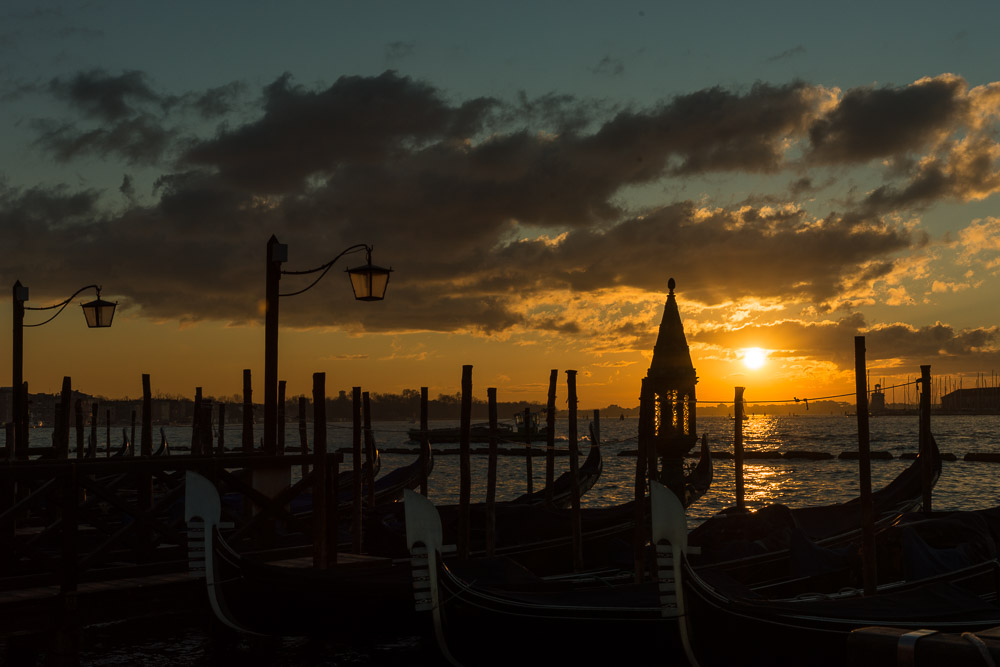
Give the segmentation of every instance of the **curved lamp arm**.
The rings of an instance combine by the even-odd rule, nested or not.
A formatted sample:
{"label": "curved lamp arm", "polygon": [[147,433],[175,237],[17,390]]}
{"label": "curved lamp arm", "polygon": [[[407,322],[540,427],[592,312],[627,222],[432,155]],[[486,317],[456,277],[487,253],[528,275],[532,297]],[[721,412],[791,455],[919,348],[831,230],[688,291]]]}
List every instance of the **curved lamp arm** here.
{"label": "curved lamp arm", "polygon": [[281,297],[288,297],[298,295],[307,291],[316,285],[326,274],[333,265],[342,257],[348,254],[365,250],[370,265],[372,246],[364,244],[356,244],[344,250],[327,263],[313,269],[301,271],[281,271],[281,275],[305,275],[323,271],[313,282],[303,289],[294,292],[278,294]]}
{"label": "curved lamp arm", "polygon": [[98,299],[100,299],[101,287],[95,284],[91,284],[79,289],[72,295],[62,302],[50,306],[40,307],[34,307],[24,306],[24,310],[37,310],[35,311],[49,310],[57,308],[59,309],[52,317],[40,323],[32,324],[23,324],[24,327],[37,327],[48,323],[55,319],[74,298],[84,291],[92,288],[96,290]]}

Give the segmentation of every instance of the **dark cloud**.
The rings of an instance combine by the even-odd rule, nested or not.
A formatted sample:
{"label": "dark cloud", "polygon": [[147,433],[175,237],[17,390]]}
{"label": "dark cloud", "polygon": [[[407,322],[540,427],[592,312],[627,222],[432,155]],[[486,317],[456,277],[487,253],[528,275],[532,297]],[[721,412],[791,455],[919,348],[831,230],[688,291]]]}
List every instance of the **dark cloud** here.
{"label": "dark cloud", "polygon": [[118,191],[129,201],[134,203],[135,199],[135,189],[132,177],[127,174],[123,176],[123,179]]}
{"label": "dark cloud", "polygon": [[80,129],[74,125],[53,125],[47,122],[39,122],[34,125],[41,131],[35,144],[51,153],[56,160],[66,162],[88,155],[97,155],[103,158],[120,157],[129,165],[157,165],[171,146],[175,133],[164,127],[153,117],[141,115],[89,129]]}
{"label": "dark cloud", "polygon": [[36,146],[48,152],[57,160],[64,162],[91,156],[107,159],[122,159],[129,165],[160,165],[191,140],[183,117],[190,111],[200,120],[217,118],[233,112],[246,90],[245,84],[235,82],[203,91],[178,95],[163,94],[154,89],[143,72],[127,71],[117,75],[96,69],[78,73],[68,78],[55,78],[43,87],[22,83],[11,87],[4,96],[13,99],[28,94],[44,92],[67,104],[77,117],[71,120],[37,118],[30,120],[37,133]]}
{"label": "dark cloud", "polygon": [[[830,91],[798,82],[780,86],[761,83],[742,91],[713,88],[679,96],[645,109],[617,108],[556,93],[506,102],[487,98],[453,101],[432,85],[390,72],[371,77],[342,77],[328,87],[305,88],[283,75],[264,89],[258,110],[242,108],[246,89],[238,83],[176,96],[155,92],[140,73],[89,72],[51,83],[50,91],[70,103],[91,126],[49,122],[37,143],[63,161],[93,154],[145,165],[181,157],[155,181],[154,201],[138,205],[128,176],[119,189],[131,203],[124,213],[100,210],[98,191],[75,193],[63,188],[2,192],[0,222],[19,241],[18,259],[0,271],[9,277],[43,259],[50,247],[77,247],[90,253],[86,262],[69,257],[57,272],[90,275],[94,266],[109,266],[105,285],[151,316],[241,322],[259,319],[264,242],[273,233],[290,246],[290,269],[319,266],[350,245],[363,242],[375,245],[375,262],[395,267],[388,301],[369,307],[353,306],[343,276],[282,305],[282,322],[292,326],[336,324],[377,330],[502,331],[521,327],[571,336],[594,331],[568,303],[536,312],[529,304],[554,293],[586,295],[622,288],[661,293],[670,276],[679,276],[686,298],[711,306],[750,296],[831,309],[846,292],[892,273],[900,253],[925,241],[885,214],[901,207],[948,197],[968,197],[997,187],[989,137],[977,133],[927,159],[904,159],[965,118],[962,85],[948,76],[898,89],[849,91],[839,103]],[[621,202],[623,189],[715,172],[758,173],[825,162],[864,161],[889,151],[896,163],[892,180],[843,213],[812,214],[778,194],[748,196],[738,205],[668,199],[640,214]],[[179,128],[181,115],[191,113],[224,121],[215,136],[205,139]],[[859,145],[891,116],[925,100],[930,109],[915,109],[875,147]],[[648,336],[648,323],[604,313],[616,322],[599,333]],[[790,189],[797,196],[818,189],[814,175],[801,173]],[[808,138],[805,160],[789,164],[789,143]],[[286,291],[304,286],[288,275]]]}
{"label": "dark cloud", "polygon": [[624,73],[624,65],[619,59],[615,59],[610,56],[604,56],[591,70],[594,74],[610,76],[622,76]]}
{"label": "dark cloud", "polygon": [[778,54],[767,59],[767,63],[776,62],[791,59],[805,54],[806,50],[801,44]]}
{"label": "dark cloud", "polygon": [[330,174],[343,162],[366,164],[389,163],[403,149],[420,149],[429,141],[460,140],[478,131],[491,102],[487,100],[472,100],[456,107],[449,106],[431,86],[387,72],[377,77],[342,77],[327,90],[313,91],[293,85],[289,75],[282,76],[264,90],[264,117],[235,130],[227,131],[188,150],[183,159],[190,164],[215,168],[224,178],[244,187],[267,193],[286,192],[302,189],[308,176]]}
{"label": "dark cloud", "polygon": [[688,201],[616,225],[606,231],[583,230],[571,232],[557,247],[540,242],[516,243],[499,252],[498,263],[514,276],[534,265],[548,267],[544,281],[584,292],[614,286],[626,286],[660,292],[671,275],[685,275],[685,292],[688,297],[711,305],[746,296],[820,302],[836,297],[847,279],[853,279],[859,268],[910,246],[909,234],[899,228],[879,222],[857,227],[834,218],[816,224],[797,209],[783,210],[744,208],[738,210],[701,211]]}
{"label": "dark cloud", "polygon": [[116,122],[133,116],[137,109],[151,102],[157,102],[162,99],[148,84],[146,75],[139,71],[127,71],[117,76],[109,75],[106,71],[97,69],[84,72],[80,72],[68,79],[53,79],[48,86],[50,92],[55,96],[66,101],[89,116],[105,122]]}
{"label": "dark cloud", "polygon": [[860,208],[870,214],[880,214],[902,208],[923,208],[941,200],[953,200],[964,201],[982,198],[1000,189],[1000,160],[997,156],[997,144],[989,137],[975,137],[958,144],[944,157],[928,159],[913,166],[904,185],[883,185],[871,192],[860,204]]}
{"label": "dark cloud", "polygon": [[191,94],[187,96],[187,103],[203,118],[209,119],[223,116],[233,110],[239,100],[246,91],[246,85],[241,82],[232,82],[223,86],[216,87],[197,94]]}
{"label": "dark cloud", "polygon": [[964,80],[950,75],[932,79],[925,79],[908,86],[896,88],[858,88],[848,91],[832,110],[815,121],[809,128],[812,160],[839,163],[863,162],[870,159],[913,152],[930,146],[945,133],[951,132],[956,122],[968,109],[968,103],[964,96],[966,86]]}
{"label": "dark cloud", "polygon": [[659,108],[646,112],[623,112],[607,123],[587,142],[590,147],[616,159],[611,168],[626,168],[633,181],[645,181],[666,173],[688,175],[710,171],[740,171],[759,172],[776,170],[784,161],[785,139],[802,132],[818,110],[819,97],[812,88],[800,83],[777,86],[757,83],[745,95],[716,87],[677,97]]}

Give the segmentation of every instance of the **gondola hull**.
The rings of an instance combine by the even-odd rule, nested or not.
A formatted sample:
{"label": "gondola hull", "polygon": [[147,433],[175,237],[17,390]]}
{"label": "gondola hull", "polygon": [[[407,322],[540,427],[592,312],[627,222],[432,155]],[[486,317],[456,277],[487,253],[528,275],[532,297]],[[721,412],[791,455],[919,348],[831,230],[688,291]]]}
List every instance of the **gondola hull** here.
{"label": "gondola hull", "polygon": [[996,604],[994,574],[1000,564],[994,561],[915,584],[890,586],[866,598],[859,591],[821,596],[804,596],[781,600],[761,600],[745,592],[735,593],[724,584],[707,582],[702,574],[686,566],[683,577],[686,609],[685,630],[698,661],[703,667],[711,665],[828,665],[840,667],[848,663],[848,636],[854,629],[875,625],[911,630],[928,629],[944,632],[976,632],[1000,625],[1000,607]]}
{"label": "gondola hull", "polygon": [[[691,532],[690,543],[701,548],[700,555],[692,557],[692,563],[724,571],[733,579],[745,585],[760,585],[810,573],[817,568],[845,568],[849,566],[847,555],[861,539],[862,511],[860,498],[845,503],[792,509],[781,505],[772,505],[753,512],[730,508],[708,519]],[[923,497],[922,460],[919,456],[889,484],[872,494],[875,531],[885,530],[905,514],[920,506]],[[815,547],[841,550],[846,557],[839,563],[819,564],[811,550]],[[937,446],[932,439],[931,462],[933,485],[940,475],[941,459]]]}
{"label": "gondola hull", "polygon": [[669,664],[683,652],[679,621],[681,606],[676,595],[674,562],[684,550],[687,529],[680,501],[664,487],[654,482],[652,494],[652,538],[656,548],[656,568],[652,579],[639,584],[593,578],[542,580],[504,558],[447,563],[441,558],[442,528],[436,510],[426,499],[407,494],[407,540],[413,555],[415,605],[433,631],[442,656],[454,665],[531,665],[620,663],[624,655],[633,664]]}

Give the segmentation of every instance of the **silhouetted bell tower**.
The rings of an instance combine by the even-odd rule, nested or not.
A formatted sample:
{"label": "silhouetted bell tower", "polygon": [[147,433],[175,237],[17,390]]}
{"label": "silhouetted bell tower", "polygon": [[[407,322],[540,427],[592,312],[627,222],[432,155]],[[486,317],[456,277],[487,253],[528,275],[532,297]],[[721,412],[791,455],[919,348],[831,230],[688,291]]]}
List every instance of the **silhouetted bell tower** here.
{"label": "silhouetted bell tower", "polygon": [[669,293],[665,304],[651,363],[643,383],[640,404],[640,422],[646,428],[640,428],[641,450],[648,452],[651,446],[660,462],[659,472],[649,471],[650,477],[658,479],[672,490],[680,498],[684,498],[684,473],[683,458],[697,442],[695,386],[698,380],[692,362],[674,294],[675,282],[671,277],[668,283]]}

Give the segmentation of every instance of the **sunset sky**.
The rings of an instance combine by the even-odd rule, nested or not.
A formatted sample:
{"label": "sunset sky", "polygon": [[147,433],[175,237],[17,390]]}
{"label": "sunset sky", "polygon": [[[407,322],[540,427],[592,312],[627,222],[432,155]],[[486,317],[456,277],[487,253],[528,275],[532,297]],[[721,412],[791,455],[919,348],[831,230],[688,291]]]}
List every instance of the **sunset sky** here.
{"label": "sunset sky", "polygon": [[[120,307],[109,330],[87,330],[77,302],[49,325],[25,330],[25,375],[32,391],[57,392],[64,374],[82,391],[112,397],[141,395],[141,373],[151,373],[154,394],[228,396],[241,391],[242,368],[254,370],[256,400],[262,399],[265,244],[272,233],[289,246],[286,270],[312,269],[357,242],[373,245],[373,262],[394,269],[384,303],[354,302],[344,269],[363,262],[363,255],[349,255],[309,292],[281,300],[280,371],[291,395],[310,392],[312,372],[325,371],[330,392],[357,386],[376,393],[429,386],[431,394],[459,392],[462,364],[472,364],[477,397],[496,385],[501,400],[544,399],[550,369],[577,369],[581,407],[635,406],[672,276],[703,400],[732,400],[734,385],[746,386],[749,402],[852,393],[854,336],[865,335],[871,380],[892,384],[918,375],[921,363],[967,387],[1000,371],[1000,39],[1000,6],[993,2],[838,3],[469,3],[11,1],[0,6],[0,273],[2,277],[0,385],[10,384],[11,285],[18,279],[30,288],[29,306],[47,306],[94,282]],[[281,291],[302,289],[310,279],[286,275]],[[764,350],[754,367],[742,362],[749,347]]]}

